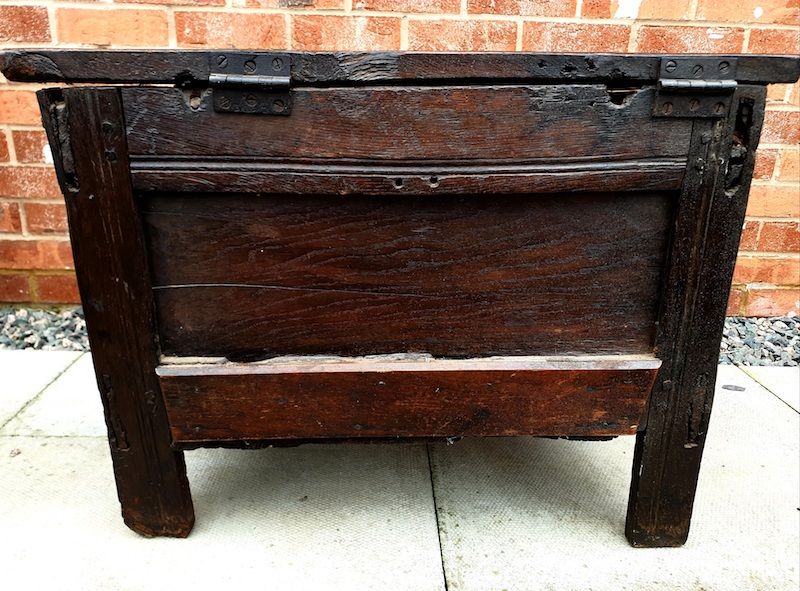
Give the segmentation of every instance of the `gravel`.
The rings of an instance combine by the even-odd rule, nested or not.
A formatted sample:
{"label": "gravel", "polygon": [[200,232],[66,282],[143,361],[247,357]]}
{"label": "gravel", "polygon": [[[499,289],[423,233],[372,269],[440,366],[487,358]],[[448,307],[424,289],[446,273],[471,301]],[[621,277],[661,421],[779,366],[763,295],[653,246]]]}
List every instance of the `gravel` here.
{"label": "gravel", "polygon": [[89,348],[84,317],[81,308],[72,308],[60,310],[46,310],[22,308],[0,308],[0,349],[30,349],[87,351]]}
{"label": "gravel", "polygon": [[[791,316],[764,318],[730,317],[726,319],[719,360],[720,364],[754,366],[798,366],[800,362],[800,317]],[[83,314],[81,308],[71,308],[59,310],[42,310],[22,308],[0,308],[0,349],[88,350],[88,342]]]}

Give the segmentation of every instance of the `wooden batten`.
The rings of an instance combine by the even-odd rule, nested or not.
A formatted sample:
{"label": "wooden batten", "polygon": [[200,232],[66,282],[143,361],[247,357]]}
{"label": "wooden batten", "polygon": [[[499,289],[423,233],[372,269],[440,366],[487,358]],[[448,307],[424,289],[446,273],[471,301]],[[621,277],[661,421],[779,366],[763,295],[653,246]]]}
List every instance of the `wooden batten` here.
{"label": "wooden batten", "polygon": [[165,359],[157,369],[167,409],[173,439],[176,445],[219,444],[262,440],[413,437],[422,432],[431,437],[538,435],[606,436],[636,433],[660,360],[647,356],[578,356],[570,357],[510,356],[467,359],[443,359],[424,356],[379,356],[356,358],[330,357],[284,357],[256,363],[231,363],[223,360]]}

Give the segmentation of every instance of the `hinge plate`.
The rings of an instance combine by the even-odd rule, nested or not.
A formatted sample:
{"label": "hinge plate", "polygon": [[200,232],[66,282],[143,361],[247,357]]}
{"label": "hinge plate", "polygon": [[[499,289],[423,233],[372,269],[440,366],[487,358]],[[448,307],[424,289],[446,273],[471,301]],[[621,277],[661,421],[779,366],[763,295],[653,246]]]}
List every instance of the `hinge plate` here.
{"label": "hinge plate", "polygon": [[211,99],[216,112],[273,115],[289,115],[291,111],[291,57],[287,54],[273,53],[256,55],[243,53],[226,53],[210,56],[209,83],[213,90]]}
{"label": "hinge plate", "polygon": [[736,77],[737,60],[733,58],[701,57],[666,57],[661,59],[659,77],[653,109],[653,116],[660,117],[699,118],[719,118],[727,116],[730,108],[733,93],[737,86]]}

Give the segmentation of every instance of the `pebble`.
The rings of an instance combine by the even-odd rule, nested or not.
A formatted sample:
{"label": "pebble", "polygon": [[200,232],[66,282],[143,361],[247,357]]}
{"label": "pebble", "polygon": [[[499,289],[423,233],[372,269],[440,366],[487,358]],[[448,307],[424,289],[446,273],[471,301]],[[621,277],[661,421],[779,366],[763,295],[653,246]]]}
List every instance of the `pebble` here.
{"label": "pebble", "polygon": [[[800,362],[800,317],[791,314],[783,317],[764,318],[732,317],[726,318],[720,350],[719,363],[729,365],[770,366],[798,366]],[[83,313],[80,308],[67,308],[60,310],[44,310],[6,307],[0,309],[0,349],[26,349],[87,351],[89,347]]]}
{"label": "pebble", "polygon": [[24,349],[88,351],[88,341],[83,313],[80,308],[70,308],[59,310],[48,310],[17,308],[0,308],[0,349]]}

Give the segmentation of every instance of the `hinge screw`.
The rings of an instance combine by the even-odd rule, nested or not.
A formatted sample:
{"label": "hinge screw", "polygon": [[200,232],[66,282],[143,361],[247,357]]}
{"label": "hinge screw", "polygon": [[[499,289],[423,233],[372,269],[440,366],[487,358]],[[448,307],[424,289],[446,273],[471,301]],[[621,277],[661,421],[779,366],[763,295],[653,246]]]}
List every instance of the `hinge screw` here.
{"label": "hinge screw", "polygon": [[243,68],[245,72],[246,73],[251,74],[255,72],[257,68],[256,64],[254,60],[247,60],[244,64]]}
{"label": "hinge screw", "polygon": [[273,112],[278,113],[282,113],[285,109],[285,104],[282,100],[278,99],[272,103],[272,108]]}
{"label": "hinge screw", "polygon": [[275,71],[279,71],[282,70],[283,66],[283,60],[277,57],[272,60],[272,66]]}
{"label": "hinge screw", "polygon": [[704,72],[703,66],[699,64],[695,64],[697,65],[694,65],[692,71],[692,75],[696,78],[700,78],[703,74],[703,70]]}
{"label": "hinge screw", "polygon": [[714,105],[714,112],[715,114],[720,115],[724,113],[725,109],[725,104],[721,102],[719,102]]}
{"label": "hinge screw", "polygon": [[226,56],[224,55],[219,55],[217,58],[217,63],[220,68],[224,68],[228,66],[227,65],[228,61]]}
{"label": "hinge screw", "polygon": [[677,63],[675,61],[671,60],[666,63],[665,68],[666,72],[671,72],[675,71],[677,67]]}
{"label": "hinge screw", "polygon": [[730,68],[730,64],[726,61],[723,61],[719,63],[718,69],[720,73],[724,74],[728,72]]}
{"label": "hinge screw", "polygon": [[673,104],[670,102],[664,102],[662,106],[662,111],[665,115],[669,115],[673,110]]}

